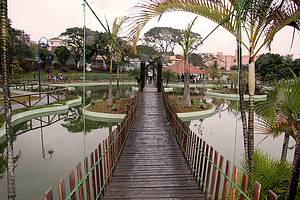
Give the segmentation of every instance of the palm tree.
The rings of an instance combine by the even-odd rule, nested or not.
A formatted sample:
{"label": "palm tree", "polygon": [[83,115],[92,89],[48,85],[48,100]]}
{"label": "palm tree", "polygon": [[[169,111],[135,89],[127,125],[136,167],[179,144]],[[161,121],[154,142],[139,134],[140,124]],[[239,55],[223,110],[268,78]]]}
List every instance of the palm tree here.
{"label": "palm tree", "polygon": [[[276,0],[231,0],[227,1],[209,0],[149,0],[139,4],[133,8],[134,13],[132,17],[132,25],[133,25],[131,33],[133,39],[137,40],[138,37],[143,27],[154,17],[161,17],[165,12],[182,11],[189,12],[203,16],[221,25],[236,37],[243,46],[245,46],[248,51],[250,59],[249,60],[249,95],[248,128],[247,126],[246,115],[242,115],[244,137],[245,142],[248,142],[244,149],[248,148],[246,153],[250,167],[252,162],[254,147],[254,100],[255,78],[255,59],[258,52],[265,46],[270,45],[276,33],[286,26],[289,25],[299,29],[300,25],[300,4],[298,0],[283,0],[280,2]],[[246,43],[239,34],[239,28],[242,28],[246,35]],[[241,111],[243,114],[244,110],[241,103]],[[239,22],[243,23],[241,27]]]}
{"label": "palm tree", "polygon": [[198,38],[193,35],[192,30],[193,25],[194,25],[197,18],[196,16],[192,21],[182,33],[183,38],[182,41],[179,41],[178,44],[182,47],[184,56],[184,98],[184,103],[185,107],[191,107],[190,89],[189,86],[190,81],[189,64],[189,55],[191,50],[195,44],[198,40]]}
{"label": "palm tree", "polygon": [[7,152],[7,183],[8,199],[15,199],[16,195],[15,182],[14,167],[13,144],[13,136],[11,122],[11,113],[12,113],[10,97],[9,76],[8,71],[9,71],[7,62],[8,56],[8,43],[9,45],[8,36],[8,29],[7,6],[7,0],[0,0],[0,16],[1,18],[0,23],[1,27],[0,34],[0,49],[1,47],[0,55],[2,74],[1,80],[3,88],[4,98],[4,106],[6,126],[6,130]]}
{"label": "palm tree", "polygon": [[300,170],[300,82],[299,78],[294,75],[294,78],[280,82],[276,87],[274,91],[268,97],[267,101],[257,104],[256,109],[257,113],[261,116],[266,123],[266,127],[273,127],[273,131],[274,130],[281,132],[289,133],[296,141],[295,152],[293,162],[293,168],[289,186],[289,191],[287,196],[287,200],[293,200],[296,198],[296,194],[299,180]]}
{"label": "palm tree", "polygon": [[[109,81],[109,89],[107,105],[111,107],[113,103],[112,98],[112,71],[113,59],[114,59],[119,55],[121,54],[118,43],[118,37],[122,30],[121,28],[124,23],[128,20],[128,17],[124,16],[123,17],[119,17],[115,18],[115,19],[112,26],[112,30],[110,32],[110,29],[108,25],[109,35],[109,42],[108,46],[109,54],[110,70]],[[117,85],[119,85],[119,68],[117,65]]]}

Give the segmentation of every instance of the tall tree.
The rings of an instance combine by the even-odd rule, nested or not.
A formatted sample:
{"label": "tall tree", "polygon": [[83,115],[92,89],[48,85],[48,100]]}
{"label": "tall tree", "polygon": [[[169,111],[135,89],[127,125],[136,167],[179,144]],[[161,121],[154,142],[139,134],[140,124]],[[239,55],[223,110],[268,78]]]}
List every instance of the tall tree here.
{"label": "tall tree", "polygon": [[58,60],[62,65],[64,65],[68,59],[70,55],[70,52],[67,47],[63,46],[59,46],[61,47],[56,48],[54,52],[54,53]]}
{"label": "tall tree", "polygon": [[174,49],[177,43],[182,40],[182,35],[181,30],[177,29],[174,29],[170,27],[155,27],[147,31],[144,35],[144,40],[147,46],[149,46],[153,47],[157,51],[163,53],[170,51],[174,54]]}
{"label": "tall tree", "polygon": [[197,17],[192,20],[192,21],[187,27],[186,29],[182,31],[182,42],[180,41],[178,42],[181,47],[182,47],[184,59],[184,103],[185,107],[191,107],[190,90],[189,84],[190,82],[190,76],[189,61],[189,57],[191,49],[193,48],[197,41],[199,41],[200,37],[198,34],[196,37],[196,35],[192,33],[192,28],[196,21]]}
{"label": "tall tree", "polygon": [[[136,13],[132,18],[132,29],[131,34],[133,39],[137,40],[139,34],[146,23],[155,17],[161,17],[165,12],[180,11],[189,12],[203,16],[221,25],[238,39],[240,43],[244,45],[248,51],[250,59],[249,60],[249,71],[248,76],[249,96],[248,125],[245,124],[246,120],[242,120],[244,126],[248,126],[245,130],[243,127],[244,136],[247,135],[247,156],[249,163],[249,167],[251,166],[254,149],[254,102],[255,80],[255,59],[257,54],[264,46],[268,46],[272,42],[274,35],[284,27],[288,25],[300,29],[300,4],[299,0],[285,0],[281,1],[273,0],[239,0],[219,1],[207,0],[203,1],[197,0],[161,0],[153,1],[149,0],[139,4],[134,8]],[[243,29],[246,34],[245,41],[240,36],[239,27],[243,28]],[[241,106],[241,112],[245,111]],[[239,16],[241,16],[241,20],[238,20]],[[242,22],[242,27],[238,22]],[[243,119],[247,116],[243,115]]]}
{"label": "tall tree", "polygon": [[[83,42],[84,32],[83,28],[76,27],[70,28],[69,28],[64,32],[60,35],[65,37],[64,41],[66,46],[70,48],[71,53],[73,53],[75,57],[75,62],[78,68],[79,68],[80,60],[83,54]],[[86,39],[88,45],[89,45],[95,42],[96,32],[93,31],[87,28],[86,31],[87,38]]]}
{"label": "tall tree", "polygon": [[4,108],[6,127],[5,129],[6,133],[7,151],[6,149],[7,155],[7,185],[8,199],[15,199],[16,197],[15,177],[14,170],[14,161],[13,140],[13,136],[11,120],[12,113],[11,104],[10,83],[9,76],[8,55],[9,38],[8,29],[9,23],[8,25],[7,8],[7,0],[0,0],[0,23],[1,27],[0,34],[0,46],[1,50],[0,53],[1,71],[1,75],[0,79],[3,91],[4,97]]}
{"label": "tall tree", "polygon": [[[120,17],[116,17],[114,21],[111,30],[108,26],[109,32],[109,39],[108,43],[109,61],[110,70],[109,83],[109,90],[107,104],[108,106],[112,106],[113,103],[112,98],[112,76],[113,60],[116,59],[121,56],[123,52],[120,49],[120,44],[118,40],[118,37],[122,30],[122,27],[124,24],[128,19],[128,17],[124,16]],[[117,86],[119,82],[119,76],[118,78],[119,71],[119,67],[117,67]]]}

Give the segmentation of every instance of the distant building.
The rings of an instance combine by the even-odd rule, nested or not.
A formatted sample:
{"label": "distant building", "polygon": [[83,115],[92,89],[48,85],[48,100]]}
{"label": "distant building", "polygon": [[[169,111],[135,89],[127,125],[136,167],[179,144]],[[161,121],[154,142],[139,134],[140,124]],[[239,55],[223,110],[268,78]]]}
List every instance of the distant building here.
{"label": "distant building", "polygon": [[54,37],[56,38],[52,38],[48,40],[48,44],[49,46],[48,50],[54,52],[55,50],[56,49],[63,44],[63,38],[59,37]]}
{"label": "distant building", "polygon": [[[217,52],[217,55],[215,55],[215,58],[206,62],[205,64],[208,66],[213,65],[216,60],[217,63],[219,68],[224,68],[226,70],[230,70],[231,67],[237,65],[237,53],[236,51],[235,55],[224,55],[223,52]],[[243,65],[247,65],[249,62],[249,55],[243,55],[242,58],[242,63]]]}

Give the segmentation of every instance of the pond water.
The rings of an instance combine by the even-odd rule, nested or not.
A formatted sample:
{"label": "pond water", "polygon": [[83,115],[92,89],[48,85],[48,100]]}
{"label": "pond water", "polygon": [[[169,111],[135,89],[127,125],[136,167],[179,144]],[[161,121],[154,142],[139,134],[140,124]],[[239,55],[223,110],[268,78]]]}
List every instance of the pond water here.
{"label": "pond water", "polygon": [[[239,166],[244,153],[243,140],[242,126],[240,117],[240,113],[237,109],[237,101],[217,99],[210,100],[217,106],[217,112],[212,116],[203,120],[194,120],[189,122],[190,129],[201,136],[208,144],[212,146],[227,159]],[[255,130],[255,148],[263,151],[267,153],[271,156],[275,158],[280,159],[283,141],[283,135],[279,137],[275,138],[271,136],[268,137],[257,130]],[[288,150],[288,160],[292,161],[294,153],[294,149],[290,149],[292,150]],[[289,147],[295,145],[294,139],[290,139]],[[258,123],[258,116],[255,116],[255,123]]]}
{"label": "pond water", "polygon": [[[46,121],[50,118],[44,117],[38,120],[29,121],[19,126],[15,134],[21,134],[16,137],[14,144],[14,154],[16,157],[16,166],[15,171],[16,181],[17,199],[42,199],[45,192],[50,187],[57,189],[57,184],[61,177],[65,177],[65,181],[68,174],[74,167],[94,150],[100,142],[108,136],[109,132],[115,128],[115,124],[111,124],[86,120],[86,134],[83,133],[83,118],[78,116],[73,119],[69,119],[64,116],[48,116],[56,122],[43,128],[38,128],[41,124],[40,120]],[[0,199],[7,199],[6,194],[6,170],[5,166],[0,166],[2,170],[0,178]],[[4,148],[0,153],[0,161],[6,154]],[[32,127],[37,129],[23,133],[26,129],[30,129]]]}

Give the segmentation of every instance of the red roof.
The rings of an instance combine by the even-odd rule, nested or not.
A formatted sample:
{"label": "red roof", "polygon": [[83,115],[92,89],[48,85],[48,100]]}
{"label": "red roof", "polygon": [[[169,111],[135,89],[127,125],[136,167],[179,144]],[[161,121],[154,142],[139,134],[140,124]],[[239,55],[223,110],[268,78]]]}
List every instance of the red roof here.
{"label": "red roof", "polygon": [[[178,74],[180,74],[184,73],[184,61],[182,61],[169,67],[169,70]],[[198,68],[197,68],[191,63],[190,62],[189,67],[190,74],[208,74],[208,71],[206,70],[202,70]]]}

